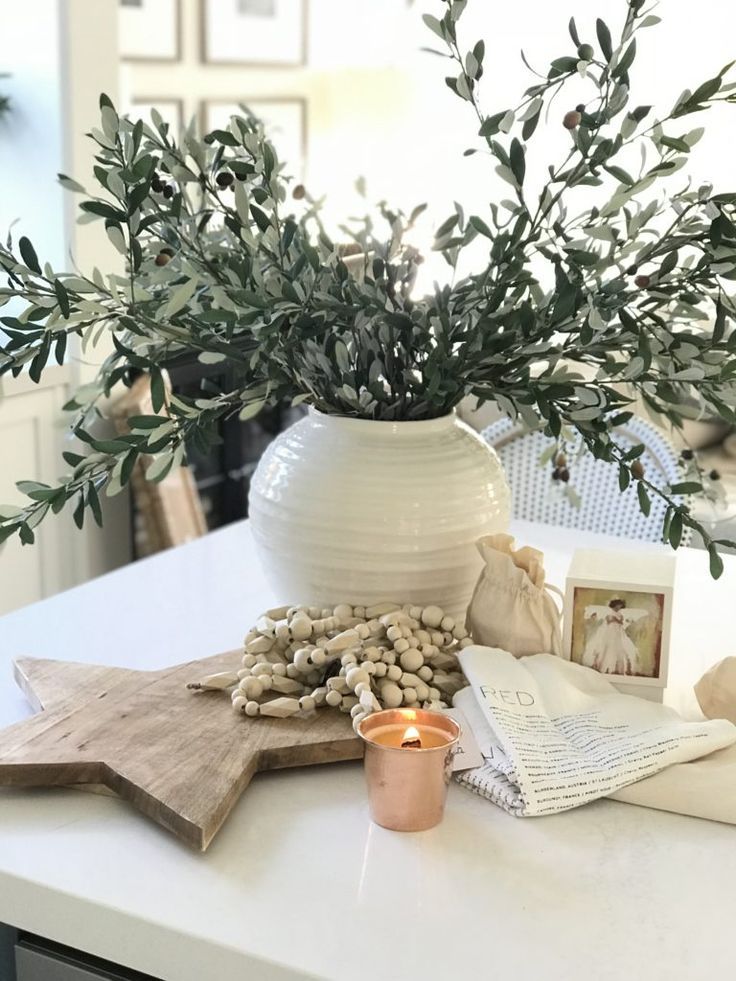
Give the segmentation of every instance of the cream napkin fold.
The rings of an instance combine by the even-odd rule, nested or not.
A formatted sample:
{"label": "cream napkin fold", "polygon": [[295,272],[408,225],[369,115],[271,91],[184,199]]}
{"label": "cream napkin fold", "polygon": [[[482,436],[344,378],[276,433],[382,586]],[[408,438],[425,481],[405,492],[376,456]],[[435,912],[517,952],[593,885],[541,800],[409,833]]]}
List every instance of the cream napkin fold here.
{"label": "cream napkin fold", "polygon": [[[460,663],[470,684],[453,699],[466,717],[485,759],[483,766],[460,773],[457,780],[517,816],[534,816],[559,812],[605,796],[657,808],[736,822],[736,746],[736,726],[724,720],[686,722],[671,708],[617,692],[606,678],[590,669],[545,653],[518,660],[506,651],[472,645],[460,654]],[[724,790],[731,799],[731,805],[723,805]],[[690,762],[707,756],[700,764]]]}

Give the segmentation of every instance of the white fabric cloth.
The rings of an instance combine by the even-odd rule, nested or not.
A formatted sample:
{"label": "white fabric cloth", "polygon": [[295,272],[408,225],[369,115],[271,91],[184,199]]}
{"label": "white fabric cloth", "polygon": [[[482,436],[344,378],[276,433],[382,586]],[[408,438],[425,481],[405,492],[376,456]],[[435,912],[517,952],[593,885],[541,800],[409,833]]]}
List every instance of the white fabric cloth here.
{"label": "white fabric cloth", "polygon": [[717,756],[709,757],[709,766],[702,773],[700,808],[696,811],[686,782],[695,765],[689,762],[724,749],[730,775],[733,810],[736,821],[736,750],[725,749],[736,744],[736,726],[724,720],[685,722],[672,708],[620,693],[599,672],[545,653],[518,660],[506,651],[473,645],[461,652],[459,660],[470,685],[456,694],[454,701],[464,714],[484,756],[483,766],[457,774],[458,781],[517,816],[535,816],[559,812],[615,793],[617,799],[724,820],[732,819],[709,813],[706,795],[717,796]]}

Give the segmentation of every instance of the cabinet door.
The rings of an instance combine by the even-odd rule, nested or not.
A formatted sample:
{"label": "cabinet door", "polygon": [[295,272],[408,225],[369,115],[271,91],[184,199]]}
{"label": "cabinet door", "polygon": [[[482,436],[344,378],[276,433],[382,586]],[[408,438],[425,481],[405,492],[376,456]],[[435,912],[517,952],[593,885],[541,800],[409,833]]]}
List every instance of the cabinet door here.
{"label": "cabinet door", "polygon": [[77,955],[71,952],[61,953],[51,949],[46,949],[41,943],[37,944],[21,940],[15,947],[16,971],[16,981],[156,981],[148,976],[103,962],[97,965],[94,959],[87,960],[84,955]]}

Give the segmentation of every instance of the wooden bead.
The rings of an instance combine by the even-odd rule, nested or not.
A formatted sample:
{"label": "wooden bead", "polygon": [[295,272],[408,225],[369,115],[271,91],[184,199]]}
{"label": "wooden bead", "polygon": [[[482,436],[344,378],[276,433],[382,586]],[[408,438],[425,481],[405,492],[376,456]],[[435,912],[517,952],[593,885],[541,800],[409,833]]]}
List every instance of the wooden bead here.
{"label": "wooden bead", "polygon": [[358,712],[353,718],[353,728],[356,733],[358,733],[360,724],[367,716],[367,713],[363,712]]}
{"label": "wooden bead", "polygon": [[386,677],[391,681],[397,681],[401,678],[403,673],[401,667],[394,664],[387,666]]}
{"label": "wooden bead", "polygon": [[271,676],[271,690],[286,695],[291,695],[303,692],[303,685],[294,679],[275,674]]}
{"label": "wooden bead", "polygon": [[462,649],[472,645],[473,641],[471,637],[467,637],[460,640],[458,646]]}
{"label": "wooden bead", "polygon": [[410,687],[404,689],[402,695],[402,700],[404,704],[408,705],[415,704],[418,699],[416,690]]}
{"label": "wooden bead", "polygon": [[402,637],[394,642],[394,649],[397,654],[401,654],[410,648],[410,645],[408,640]]}
{"label": "wooden bead", "polygon": [[352,652],[348,652],[341,657],[341,664],[345,667],[357,664],[357,656]]}
{"label": "wooden bead", "polygon": [[312,696],[318,706],[324,705],[326,701],[326,697],[328,690],[325,686],[321,686],[316,688],[312,692]]}
{"label": "wooden bead", "polygon": [[291,608],[285,605],[278,607],[266,611],[265,616],[275,621],[280,621],[286,619]]}
{"label": "wooden bead", "polygon": [[315,698],[312,696],[306,695],[299,698],[299,705],[301,710],[306,712],[310,712],[315,710],[317,705]]}
{"label": "wooden bead", "polygon": [[401,629],[402,633],[402,637],[408,641],[410,647],[412,642],[413,634],[412,628],[408,625],[402,625]]}
{"label": "wooden bead", "polygon": [[402,653],[399,659],[400,664],[406,671],[415,672],[424,664],[424,659],[421,653],[416,648],[410,648]]}
{"label": "wooden bead", "polygon": [[299,615],[291,621],[290,627],[292,638],[296,641],[304,641],[311,637],[312,633],[312,621],[303,615]]}
{"label": "wooden bead", "polygon": [[260,707],[258,702],[254,701],[248,701],[245,706],[245,712],[247,716],[252,717],[257,717],[260,713]]}
{"label": "wooden bead", "polygon": [[430,634],[431,643],[439,648],[443,648],[445,641],[444,634],[441,632],[436,630],[432,630]]}
{"label": "wooden bead", "polygon": [[355,617],[360,618],[365,618],[366,614],[366,608],[362,606],[355,606],[353,609],[353,613]]}
{"label": "wooden bead", "polygon": [[441,696],[440,690],[435,687],[429,687],[429,691],[428,696],[431,701],[438,701]]}
{"label": "wooden bead", "polygon": [[327,642],[324,649],[329,653],[338,653],[359,643],[359,638],[355,630],[350,629],[341,632]]}
{"label": "wooden bead", "polygon": [[351,717],[355,718],[359,714],[365,715],[366,713],[361,704],[357,704],[350,709],[350,713]]}
{"label": "wooden bead", "polygon": [[337,691],[341,694],[346,694],[350,690],[346,678],[343,676],[334,676],[327,679],[326,685],[328,689]]}
{"label": "wooden bead", "polygon": [[263,692],[269,692],[272,688],[272,675],[261,675],[258,679],[262,686]]}
{"label": "wooden bead", "polygon": [[241,680],[245,677],[251,676],[251,672],[249,668],[241,668],[237,673],[238,679]]}
{"label": "wooden bead", "polygon": [[380,699],[385,708],[398,708],[402,703],[403,699],[402,692],[398,685],[391,681],[387,681],[381,685],[380,692]]}
{"label": "wooden bead", "polygon": [[258,676],[267,674],[271,674],[274,666],[267,662],[262,662],[264,663],[259,663],[254,666],[251,671],[252,676]]}
{"label": "wooden bead", "polygon": [[309,617],[313,620],[320,618],[322,610],[318,607],[314,606],[309,606],[306,611]]}
{"label": "wooden bead", "polygon": [[401,686],[405,688],[408,687],[416,688],[417,685],[422,684],[421,679],[416,674],[408,672],[403,672],[400,681]]}
{"label": "wooden bead", "polygon": [[423,665],[415,671],[419,678],[426,683],[430,682],[433,676],[433,672],[431,668],[427,665]]}
{"label": "wooden bead", "polygon": [[392,643],[401,639],[402,637],[402,632],[400,627],[395,625],[388,628],[386,632],[387,639]]}
{"label": "wooden bead", "polygon": [[386,615],[400,610],[401,608],[398,604],[391,602],[379,602],[366,608],[365,615],[369,618],[379,618]]}
{"label": "wooden bead", "polygon": [[440,625],[444,615],[444,611],[437,606],[430,605],[424,608],[421,614],[421,621],[427,626],[432,629],[437,629]]}
{"label": "wooden bead", "polygon": [[242,695],[237,695],[232,701],[232,706],[235,711],[240,712],[244,710],[247,703],[247,699]]}
{"label": "wooden bead", "polygon": [[242,663],[243,667],[252,668],[256,663],[256,657],[252,654],[245,654],[242,659]]}
{"label": "wooden bead", "polygon": [[293,662],[296,668],[302,673],[307,673],[311,671],[312,667],[312,663],[308,649],[300,649],[294,654]]}
{"label": "wooden bead", "polygon": [[391,650],[389,651],[384,651],[382,654],[381,660],[388,665],[393,665],[396,661],[396,653]]}
{"label": "wooden bead", "polygon": [[293,663],[286,664],[286,671],[287,677],[291,679],[296,679],[301,674]]}
{"label": "wooden bead", "polygon": [[240,689],[244,692],[249,699],[255,699],[259,697],[263,694],[263,687],[260,681],[255,677],[248,677],[243,679],[239,684]]}
{"label": "wooden bead", "polygon": [[453,629],[452,628],[453,637],[458,640],[462,640],[468,636],[468,632],[465,627],[458,624],[457,623]]}
{"label": "wooden bead", "polygon": [[288,647],[292,640],[291,632],[289,626],[285,624],[280,624],[276,629],[276,642],[279,647],[284,648]]}
{"label": "wooden bead", "polygon": [[372,691],[368,689],[359,696],[359,704],[363,707],[365,711],[369,712],[380,711],[380,705]]}
{"label": "wooden bead", "polygon": [[380,648],[376,646],[371,646],[363,649],[363,661],[367,660],[376,663],[381,660],[382,652]]}
{"label": "wooden bead", "polygon": [[282,676],[280,677],[285,677],[287,672],[286,665],[281,663],[277,663],[273,665],[273,670],[272,674]]}
{"label": "wooden bead", "polygon": [[327,693],[325,697],[325,701],[329,706],[334,707],[340,706],[343,696],[337,691],[331,688]]}
{"label": "wooden bead", "polygon": [[358,683],[362,682],[367,685],[370,685],[369,675],[364,669],[356,667],[348,670],[345,677],[348,688],[354,691]]}
{"label": "wooden bead", "polygon": [[333,613],[334,616],[341,620],[347,619],[353,617],[353,608],[347,604],[339,604],[334,608]]}
{"label": "wooden bead", "polygon": [[359,704],[359,700],[355,696],[349,695],[344,695],[341,700],[340,709],[342,712],[349,713],[350,709],[355,705]]}
{"label": "wooden bead", "polygon": [[444,616],[440,623],[440,629],[444,632],[452,632],[455,626],[455,622],[453,618],[449,616]]}
{"label": "wooden bead", "polygon": [[260,704],[260,716],[279,718],[286,718],[297,713],[300,709],[300,703],[296,698],[284,697],[280,697],[264,703]]}
{"label": "wooden bead", "polygon": [[264,615],[259,618],[255,628],[260,635],[268,638],[275,639],[276,633],[276,623],[269,617]]}
{"label": "wooden bead", "polygon": [[431,642],[430,636],[429,632],[423,629],[417,629],[414,634],[416,641],[420,644],[430,644]]}
{"label": "wooden bead", "polygon": [[274,639],[268,636],[261,635],[250,641],[246,646],[246,653],[254,655],[270,651],[274,643]]}
{"label": "wooden bead", "polygon": [[415,687],[417,698],[420,702],[424,701],[428,698],[429,694],[429,688],[427,685],[420,681]]}
{"label": "wooden bead", "polygon": [[375,664],[374,675],[376,678],[380,678],[385,677],[387,673],[388,667],[383,661],[380,661]]}
{"label": "wooden bead", "polygon": [[365,623],[358,623],[354,628],[361,641],[367,639],[370,634],[370,630]]}
{"label": "wooden bead", "polygon": [[409,606],[409,614],[411,618],[421,621],[423,611],[422,607],[415,605]]}
{"label": "wooden bead", "polygon": [[315,648],[310,654],[310,658],[311,662],[314,666],[319,667],[325,663],[327,655],[323,650],[319,648]]}

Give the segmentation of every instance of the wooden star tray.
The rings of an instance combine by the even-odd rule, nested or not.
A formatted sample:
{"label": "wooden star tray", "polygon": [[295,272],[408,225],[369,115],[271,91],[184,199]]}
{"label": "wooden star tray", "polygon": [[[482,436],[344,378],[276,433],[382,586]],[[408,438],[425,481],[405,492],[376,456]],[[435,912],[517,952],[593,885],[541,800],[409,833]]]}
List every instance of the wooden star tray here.
{"label": "wooden star tray", "polygon": [[331,709],[288,719],[249,718],[233,713],[223,692],[187,692],[186,683],[238,664],[239,652],[230,652],[160,671],[143,671],[30,658],[15,661],[15,679],[39,714],[0,731],[0,785],[19,787],[89,785],[89,790],[102,785],[198,850],[205,850],[257,771],[362,758],[362,745],[353,732],[350,717]]}

